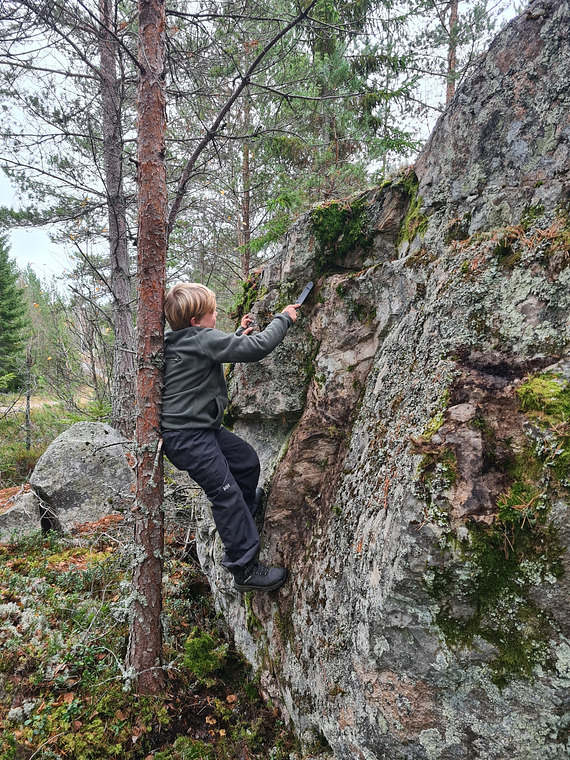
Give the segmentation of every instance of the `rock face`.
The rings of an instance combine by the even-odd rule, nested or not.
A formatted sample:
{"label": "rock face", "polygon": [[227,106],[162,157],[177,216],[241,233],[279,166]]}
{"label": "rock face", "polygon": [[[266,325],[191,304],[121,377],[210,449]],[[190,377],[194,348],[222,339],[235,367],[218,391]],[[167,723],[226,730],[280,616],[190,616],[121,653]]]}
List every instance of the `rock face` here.
{"label": "rock face", "polygon": [[252,284],[260,297],[252,310],[260,326],[313,279],[315,288],[282,346],[260,364],[232,368],[230,412],[235,431],[252,442],[261,454],[268,499],[263,558],[290,566],[291,582],[276,594],[238,597],[218,563],[221,549],[205,510],[198,532],[200,557],[238,644],[260,673],[265,690],[292,720],[305,743],[329,745],[338,760],[433,760],[457,758],[561,759],[570,756],[568,705],[570,698],[570,520],[570,226],[568,208],[570,111],[567,83],[570,79],[569,3],[538,1],[503,31],[438,123],[415,167],[378,190],[317,208],[290,229],[280,253]]}
{"label": "rock face", "polygon": [[78,422],[55,439],[39,460],[30,479],[31,486],[39,498],[42,527],[68,531],[76,524],[97,520],[111,513],[122,511],[130,505],[131,487],[134,478],[129,463],[123,439],[114,429],[104,423]]}

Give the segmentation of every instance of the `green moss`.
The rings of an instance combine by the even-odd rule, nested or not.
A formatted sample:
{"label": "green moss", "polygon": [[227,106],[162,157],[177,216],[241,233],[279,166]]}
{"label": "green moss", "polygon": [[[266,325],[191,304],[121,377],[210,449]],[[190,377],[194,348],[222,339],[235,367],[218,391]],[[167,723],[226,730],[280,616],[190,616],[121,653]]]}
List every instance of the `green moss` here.
{"label": "green moss", "polygon": [[543,203],[526,206],[521,215],[520,223],[524,230],[527,231],[534,225],[534,223],[544,215],[545,208]]}
{"label": "green moss", "polygon": [[531,377],[520,386],[517,390],[523,411],[540,412],[544,420],[552,423],[570,421],[570,384],[556,375],[548,373]]}
{"label": "green moss", "polygon": [[516,244],[518,239],[518,235],[505,232],[499,236],[494,248],[493,253],[501,267],[506,270],[512,270],[521,259],[521,253]]}
{"label": "green moss", "polygon": [[459,539],[452,530],[445,509],[433,494],[442,494],[453,476],[453,460],[445,448],[425,455],[420,464],[420,480],[427,505],[426,518],[444,528],[440,542],[442,553],[440,567],[427,569],[425,577],[428,593],[439,606],[436,621],[448,645],[457,648],[476,648],[482,640],[495,648],[487,663],[493,682],[502,687],[514,678],[532,678],[536,666],[549,667],[549,642],[554,632],[548,613],[538,607],[533,596],[533,589],[562,576],[564,547],[560,543],[557,529],[549,522],[550,488],[558,490],[569,487],[567,454],[569,415],[568,383],[551,373],[528,378],[518,389],[522,409],[533,419],[528,445],[513,447],[512,439],[497,440],[496,430],[482,414],[470,421],[469,426],[481,432],[484,456],[490,466],[511,480],[510,484],[497,500],[494,522],[490,525],[479,523],[467,524],[468,537]]}
{"label": "green moss", "polygon": [[516,480],[506,492],[499,497],[498,501],[499,517],[503,524],[507,525],[517,523],[522,519],[528,519],[532,524],[536,522],[538,510],[547,508],[544,501],[545,493],[543,489],[538,488],[534,483],[527,480]]}
{"label": "green moss", "polygon": [[330,201],[316,208],[311,212],[311,216],[317,247],[315,260],[317,274],[321,274],[343,266],[344,258],[354,250],[360,249],[365,251],[371,248],[373,240],[372,234],[368,228],[368,204],[365,195],[353,200]]}
{"label": "green moss", "polygon": [[352,279],[338,284],[335,290],[345,304],[349,318],[354,319],[363,323],[372,324],[376,317],[377,313],[376,307],[373,303],[367,302],[363,302],[361,294],[356,290],[352,284]]}
{"label": "green moss", "polygon": [[200,682],[207,682],[207,677],[224,667],[228,647],[227,643],[217,640],[209,634],[195,627],[185,642],[185,654],[183,658],[184,666],[189,669]]}
{"label": "green moss", "polygon": [[286,609],[282,611],[278,609],[275,614],[275,623],[284,641],[287,641],[293,644],[295,641],[295,632],[290,611]]}
{"label": "green moss", "polygon": [[419,479],[428,490],[432,488],[434,479],[438,479],[440,487],[445,490],[456,484],[457,480],[457,460],[454,452],[450,447],[445,447],[440,451],[429,453],[423,456],[418,469]]}
{"label": "green moss", "polygon": [[548,643],[551,633],[550,618],[530,599],[530,589],[550,576],[560,577],[562,570],[561,558],[564,551],[559,543],[556,529],[546,524],[544,519],[533,524],[515,509],[506,518],[500,517],[493,526],[475,525],[470,527],[468,539],[454,543],[459,561],[449,562],[443,567],[427,571],[426,580],[430,596],[440,605],[436,620],[449,646],[461,648],[476,646],[476,639],[482,639],[495,647],[496,652],[489,663],[493,682],[502,687],[514,677],[531,678],[536,665],[548,666]]}
{"label": "green moss", "polygon": [[422,434],[422,438],[429,442],[438,431],[444,423],[444,412],[448,405],[450,397],[450,393],[449,389],[446,389],[438,401],[435,413],[428,422]]}
{"label": "green moss", "polygon": [[426,441],[430,441],[432,438],[438,431],[444,423],[444,413],[440,410],[430,419],[423,432],[422,436]]}
{"label": "green moss", "polygon": [[228,316],[232,319],[236,321],[236,326],[238,326],[243,316],[249,313],[256,301],[260,300],[267,292],[267,288],[259,286],[260,272],[255,272],[239,284],[238,294],[234,304],[228,311]]}
{"label": "green moss", "polygon": [[161,751],[152,755],[155,760],[214,760],[215,756],[215,750],[213,746],[206,744],[200,740],[183,737],[178,737],[174,743],[172,750]]}
{"label": "green moss", "polygon": [[[553,631],[548,616],[532,599],[532,588],[553,577],[558,578],[564,573],[561,560],[564,550],[559,541],[557,529],[548,522],[549,507],[546,489],[543,484],[545,463],[531,446],[516,452],[511,451],[494,463],[512,476],[514,482],[497,500],[497,514],[491,526],[477,523],[468,525],[468,539],[458,540],[449,528],[445,536],[441,566],[425,573],[429,594],[439,605],[436,621],[450,647],[469,648],[476,646],[478,640],[484,640],[497,650],[488,663],[494,683],[502,687],[514,677],[531,678],[536,665],[548,667],[548,643]],[[424,485],[429,489],[438,473],[440,478],[445,469],[439,460],[443,455],[427,454],[420,466]],[[483,417],[471,421],[470,425],[482,432],[485,449],[495,450],[495,432]],[[445,524],[428,509],[427,517],[439,525]]]}
{"label": "green moss", "polygon": [[394,185],[407,194],[410,200],[407,212],[401,224],[396,243],[399,245],[405,241],[413,241],[417,236],[423,237],[426,233],[429,222],[429,218],[421,212],[422,197],[419,194],[419,182],[416,175],[413,171],[408,171]]}
{"label": "green moss", "polygon": [[528,378],[517,390],[522,408],[541,432],[537,437],[536,446],[539,457],[548,474],[561,487],[570,489],[570,382],[550,372]]}
{"label": "green moss", "polygon": [[244,604],[246,612],[246,627],[249,633],[253,633],[257,630],[262,630],[263,627],[261,622],[253,610],[252,603],[251,594],[244,594],[243,596]]}

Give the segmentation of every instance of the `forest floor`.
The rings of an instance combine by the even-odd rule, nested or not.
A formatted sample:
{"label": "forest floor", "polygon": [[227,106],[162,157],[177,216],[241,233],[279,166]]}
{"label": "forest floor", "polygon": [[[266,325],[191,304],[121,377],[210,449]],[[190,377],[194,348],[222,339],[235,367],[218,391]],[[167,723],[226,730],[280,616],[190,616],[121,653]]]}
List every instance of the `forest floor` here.
{"label": "forest floor", "polygon": [[127,645],[130,561],[123,519],[112,516],[78,529],[72,537],[39,534],[0,546],[0,759],[5,760],[96,760],[107,758],[138,760],[293,760],[302,758],[293,735],[271,703],[264,701],[251,670],[234,648],[230,632],[214,608],[207,580],[201,573],[193,546],[185,543],[186,530],[168,532],[166,546],[164,593],[164,661],[167,685],[162,695],[139,697],[133,689],[123,665]]}

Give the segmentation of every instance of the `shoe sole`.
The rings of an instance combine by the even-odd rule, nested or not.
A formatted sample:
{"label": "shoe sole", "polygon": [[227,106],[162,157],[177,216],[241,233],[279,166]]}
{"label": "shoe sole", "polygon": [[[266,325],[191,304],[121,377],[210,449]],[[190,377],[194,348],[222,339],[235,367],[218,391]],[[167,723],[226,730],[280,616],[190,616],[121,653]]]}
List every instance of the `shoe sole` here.
{"label": "shoe sole", "polygon": [[241,592],[245,592],[257,590],[262,591],[272,591],[277,589],[281,587],[286,582],[288,578],[288,573],[283,579],[269,586],[253,585],[249,585],[239,584],[236,582],[234,582],[234,587],[237,591]]}

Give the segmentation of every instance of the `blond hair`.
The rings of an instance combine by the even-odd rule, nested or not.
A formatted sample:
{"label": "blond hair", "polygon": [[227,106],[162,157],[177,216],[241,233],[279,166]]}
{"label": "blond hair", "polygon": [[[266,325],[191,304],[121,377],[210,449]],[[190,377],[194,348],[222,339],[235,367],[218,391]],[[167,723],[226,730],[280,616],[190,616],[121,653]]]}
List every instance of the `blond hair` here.
{"label": "blond hair", "polygon": [[216,295],[207,287],[198,283],[179,283],[168,292],[165,299],[165,317],[173,330],[179,330],[191,326],[191,321],[194,317],[198,320],[206,314],[213,313],[216,308]]}

